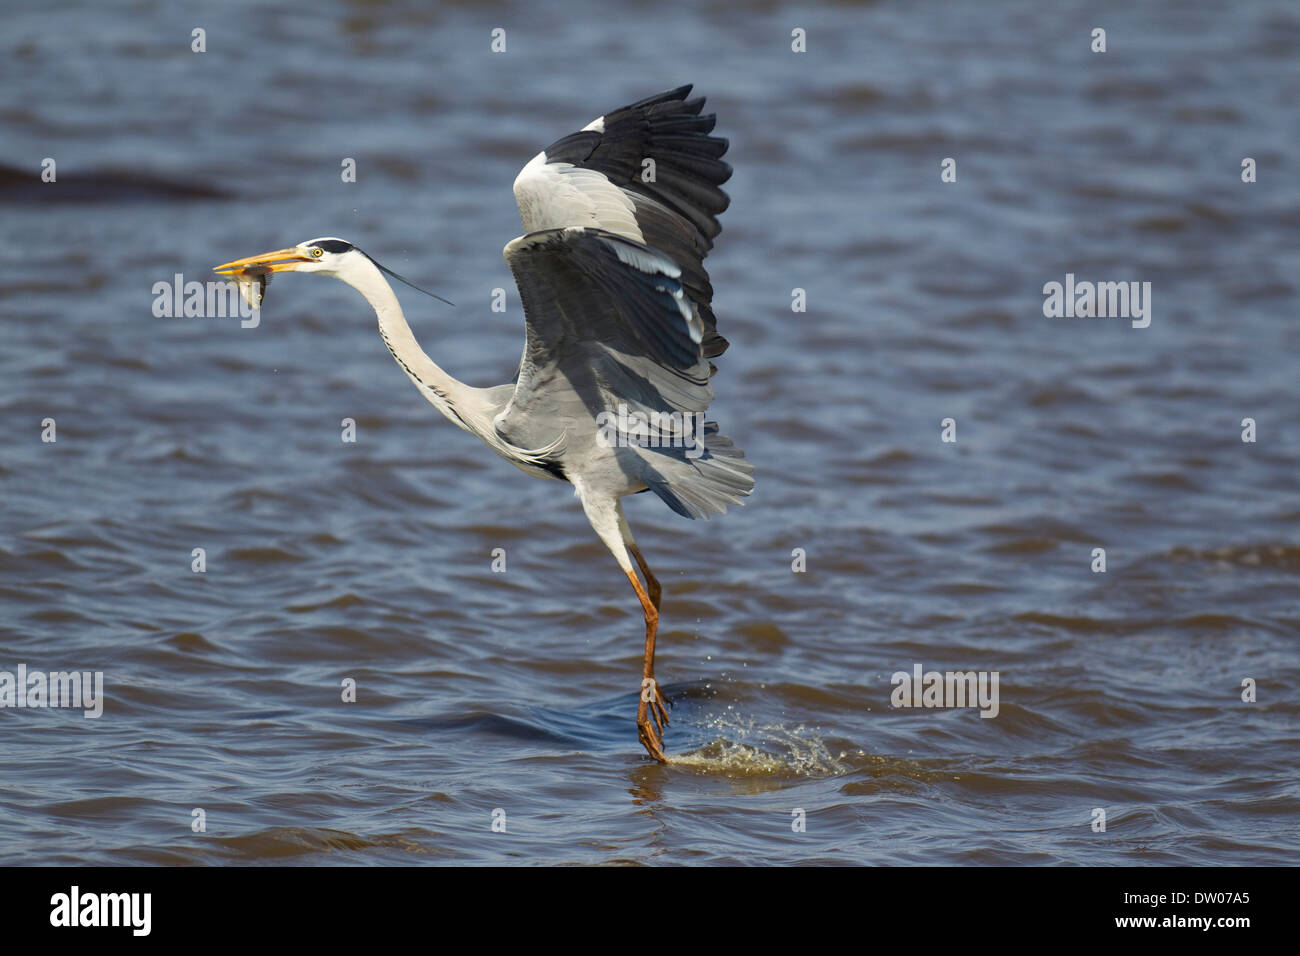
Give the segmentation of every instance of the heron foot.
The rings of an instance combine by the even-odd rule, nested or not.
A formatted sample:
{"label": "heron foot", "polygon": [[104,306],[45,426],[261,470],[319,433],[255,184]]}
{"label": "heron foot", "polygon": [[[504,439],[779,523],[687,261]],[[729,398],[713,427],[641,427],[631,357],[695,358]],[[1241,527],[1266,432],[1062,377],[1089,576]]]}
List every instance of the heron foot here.
{"label": "heron foot", "polygon": [[653,719],[661,737],[665,726],[671,721],[665,705],[671,706],[671,702],[664,693],[662,687],[654,677],[648,677],[642,679],[642,703],[650,703],[649,714]]}
{"label": "heron foot", "polygon": [[669,762],[662,749],[662,738],[649,719],[642,714],[638,719],[638,738],[650,756],[660,763],[665,764]]}
{"label": "heron foot", "polygon": [[654,681],[654,698],[653,703],[656,722],[662,734],[663,727],[667,725],[670,721],[665,705],[671,706],[671,702],[664,694],[661,686],[657,680]]}
{"label": "heron foot", "polygon": [[655,699],[653,705],[642,696],[639,703],[637,715],[638,738],[652,758],[661,763],[669,763],[662,747],[662,725],[667,722],[667,715],[664,711],[661,724],[661,714],[663,706],[659,699],[658,685],[656,681],[655,688]]}

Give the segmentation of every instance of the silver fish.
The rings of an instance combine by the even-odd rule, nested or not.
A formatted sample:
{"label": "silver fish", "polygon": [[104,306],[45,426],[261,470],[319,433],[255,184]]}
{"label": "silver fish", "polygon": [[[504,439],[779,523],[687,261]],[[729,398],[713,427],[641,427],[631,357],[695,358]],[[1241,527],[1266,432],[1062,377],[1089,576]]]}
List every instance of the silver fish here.
{"label": "silver fish", "polygon": [[242,298],[253,309],[259,309],[263,300],[266,288],[269,283],[271,276],[270,268],[261,264],[249,266],[237,273],[233,273],[230,277],[236,284]]}

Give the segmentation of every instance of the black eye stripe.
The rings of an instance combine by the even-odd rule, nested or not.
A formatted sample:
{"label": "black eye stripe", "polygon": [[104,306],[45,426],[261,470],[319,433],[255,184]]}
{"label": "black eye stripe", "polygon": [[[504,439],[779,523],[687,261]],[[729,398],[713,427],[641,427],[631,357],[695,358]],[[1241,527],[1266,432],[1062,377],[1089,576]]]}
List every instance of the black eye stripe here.
{"label": "black eye stripe", "polygon": [[340,240],[324,240],[314,243],[314,246],[320,248],[326,252],[332,253],[336,254],[346,252],[354,248],[350,243]]}

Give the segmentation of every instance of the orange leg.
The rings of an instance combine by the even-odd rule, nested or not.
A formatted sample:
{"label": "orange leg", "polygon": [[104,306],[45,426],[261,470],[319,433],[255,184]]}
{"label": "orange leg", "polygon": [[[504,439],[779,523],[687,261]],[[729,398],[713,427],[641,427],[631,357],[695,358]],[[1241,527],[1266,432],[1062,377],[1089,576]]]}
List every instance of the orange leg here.
{"label": "orange leg", "polygon": [[[658,619],[658,612],[635,573],[629,570],[627,574],[635,589],[643,607],[646,626],[646,638],[642,688],[638,701],[637,722],[639,739],[650,755],[662,764],[668,762],[662,748],[661,727],[656,726],[659,721],[658,710],[662,709],[653,672],[653,658]],[[650,712],[650,702],[647,698],[653,699],[657,712]],[[655,722],[651,722],[652,714]]]}
{"label": "orange leg", "polygon": [[[646,629],[643,677],[638,696],[637,726],[639,739],[651,757],[662,763],[668,762],[663,750],[663,728],[668,722],[666,700],[654,675],[654,654],[662,589],[636,546],[618,499],[595,491],[575,479],[574,484],[593,529],[610,550],[633,586],[643,609]],[[633,566],[633,557],[647,582],[644,588]]]}
{"label": "orange leg", "polygon": [[661,729],[670,721],[665,705],[671,703],[663,694],[662,689],[653,673],[655,639],[657,632],[657,620],[661,602],[662,587],[652,572],[636,544],[628,539],[627,544],[628,550],[635,560],[646,581],[649,599],[656,613],[656,625],[653,633],[648,627],[646,656],[647,668],[645,676],[653,680],[653,692],[656,721]]}

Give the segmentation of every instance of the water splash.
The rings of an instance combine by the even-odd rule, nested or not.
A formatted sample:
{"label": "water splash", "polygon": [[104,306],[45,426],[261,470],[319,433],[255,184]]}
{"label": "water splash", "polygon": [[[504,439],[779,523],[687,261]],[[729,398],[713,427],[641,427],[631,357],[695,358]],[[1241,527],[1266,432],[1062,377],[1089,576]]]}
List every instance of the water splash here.
{"label": "water splash", "polygon": [[672,758],[673,764],[705,772],[736,776],[790,776],[813,777],[834,776],[850,772],[852,767],[844,762],[845,753],[834,754],[819,730],[802,725],[792,728],[777,723],[762,723],[730,713],[722,713],[704,720],[699,727],[720,736],[700,747]]}

